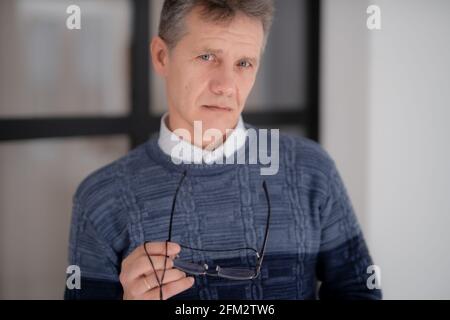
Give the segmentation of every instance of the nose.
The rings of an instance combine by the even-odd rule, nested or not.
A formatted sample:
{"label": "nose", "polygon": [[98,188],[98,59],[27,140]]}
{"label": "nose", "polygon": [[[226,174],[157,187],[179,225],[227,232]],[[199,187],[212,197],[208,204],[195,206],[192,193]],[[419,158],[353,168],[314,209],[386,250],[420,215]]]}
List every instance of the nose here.
{"label": "nose", "polygon": [[232,71],[225,70],[225,68],[219,68],[215,73],[214,77],[211,82],[211,91],[217,95],[221,95],[229,97],[233,97],[236,93],[236,88],[234,76]]}

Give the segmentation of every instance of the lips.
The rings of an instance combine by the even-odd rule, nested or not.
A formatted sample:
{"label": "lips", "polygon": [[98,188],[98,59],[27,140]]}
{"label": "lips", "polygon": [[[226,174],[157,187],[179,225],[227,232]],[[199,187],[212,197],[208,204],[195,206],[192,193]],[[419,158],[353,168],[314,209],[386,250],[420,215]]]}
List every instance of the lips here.
{"label": "lips", "polygon": [[233,110],[232,108],[226,106],[214,105],[203,105],[203,107],[209,110],[214,111],[227,111],[229,112]]}

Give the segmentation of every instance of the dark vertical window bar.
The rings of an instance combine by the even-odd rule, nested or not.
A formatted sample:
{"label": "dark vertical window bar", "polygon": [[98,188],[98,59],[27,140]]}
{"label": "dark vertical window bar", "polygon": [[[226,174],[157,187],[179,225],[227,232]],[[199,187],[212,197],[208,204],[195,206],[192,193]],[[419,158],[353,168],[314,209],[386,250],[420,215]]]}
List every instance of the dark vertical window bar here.
{"label": "dark vertical window bar", "polygon": [[308,81],[307,83],[308,103],[307,101],[308,109],[308,120],[307,133],[308,137],[318,142],[320,141],[320,127],[319,129],[320,115],[320,48],[320,0],[311,0],[307,2],[308,22],[308,55],[307,59],[308,63],[307,76]]}
{"label": "dark vertical window bar", "polygon": [[150,35],[149,28],[150,24],[149,1],[145,0],[133,0],[133,15],[134,13],[133,26],[132,55],[131,60],[131,104],[132,108],[130,116],[131,119],[130,138],[131,147],[133,148],[147,141],[150,133],[156,129],[151,127],[153,121],[150,121],[149,103],[150,99],[149,91],[150,79],[150,56],[149,51]]}

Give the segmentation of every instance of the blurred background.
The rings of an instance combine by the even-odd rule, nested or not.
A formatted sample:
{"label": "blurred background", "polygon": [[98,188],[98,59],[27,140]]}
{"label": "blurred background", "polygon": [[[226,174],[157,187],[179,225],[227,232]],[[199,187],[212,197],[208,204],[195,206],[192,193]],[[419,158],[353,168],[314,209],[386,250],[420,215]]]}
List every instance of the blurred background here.
{"label": "blurred background", "polygon": [[[244,115],[245,121],[255,125],[302,135],[320,142],[335,160],[346,185],[375,262],[381,269],[381,281],[385,299],[450,299],[450,184],[450,58],[450,2],[446,0],[276,0],[277,13],[262,67]],[[62,299],[64,289],[67,263],[67,251],[73,195],[78,184],[92,171],[117,159],[158,131],[160,117],[166,109],[163,83],[152,73],[148,51],[149,40],[156,34],[162,0],[92,0],[76,1],[54,0],[3,0],[0,4],[0,299]],[[68,30],[66,8],[73,3],[81,8],[81,30]],[[368,30],[366,23],[369,15],[366,11],[371,4],[381,8],[381,30]]]}

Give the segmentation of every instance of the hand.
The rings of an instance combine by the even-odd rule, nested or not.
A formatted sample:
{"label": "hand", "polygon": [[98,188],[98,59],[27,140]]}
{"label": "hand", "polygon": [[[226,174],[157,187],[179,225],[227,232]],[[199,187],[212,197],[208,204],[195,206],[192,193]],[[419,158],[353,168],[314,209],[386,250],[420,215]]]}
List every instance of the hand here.
{"label": "hand", "polygon": [[[144,249],[144,245],[141,245],[132,252],[122,263],[122,267],[119,279],[123,287],[124,293],[123,299],[128,300],[132,299],[139,300],[160,300],[160,288],[152,266]],[[148,242],[146,247],[154,266],[159,280],[161,280],[165,268],[165,273],[162,285],[162,291],[163,299],[167,299],[184,291],[192,287],[194,281],[194,277],[186,277],[185,273],[177,269],[173,269],[173,259],[179,253],[181,249],[179,245],[171,242],[167,243],[167,258],[165,257],[166,251],[166,242]],[[163,265],[166,259],[166,266]]]}

